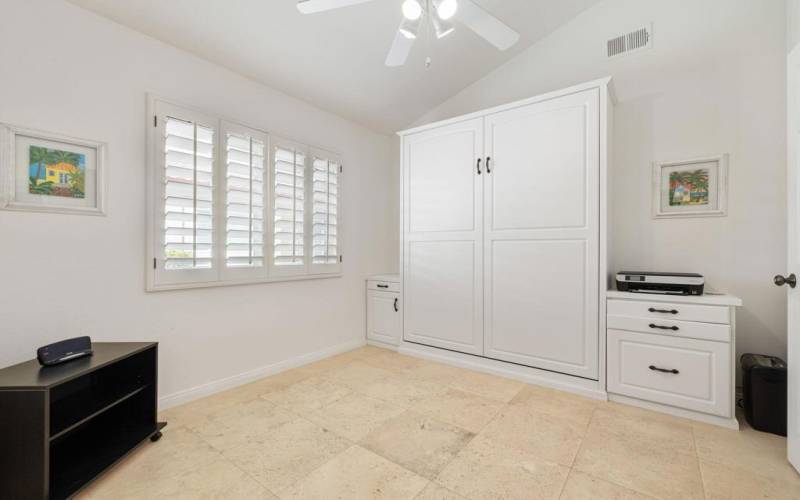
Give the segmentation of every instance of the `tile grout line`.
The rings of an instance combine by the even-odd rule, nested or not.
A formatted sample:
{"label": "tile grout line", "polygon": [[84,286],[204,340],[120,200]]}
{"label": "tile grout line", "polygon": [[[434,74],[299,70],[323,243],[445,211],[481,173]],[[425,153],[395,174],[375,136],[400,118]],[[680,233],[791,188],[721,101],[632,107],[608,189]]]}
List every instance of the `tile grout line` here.
{"label": "tile grout line", "polygon": [[[504,411],[515,406],[512,402],[529,384],[524,384],[509,401],[504,402],[497,412],[487,423],[483,425],[479,431],[475,432],[473,437],[466,443],[464,447],[442,466],[433,481],[434,482],[448,466],[458,458],[462,453],[487,427],[500,418]],[[561,496],[573,467],[579,451],[582,446],[591,421],[597,408],[592,408],[592,415],[587,423],[581,438],[581,444],[578,451],[573,458],[569,467],[564,466],[556,462],[551,463],[564,467],[568,469],[567,475],[559,493],[559,499]],[[466,393],[481,397],[486,397],[473,392],[454,387],[448,385],[451,389],[460,390]],[[546,414],[535,410],[537,414],[546,415]],[[460,427],[454,424],[447,424],[460,428]],[[428,417],[434,420],[439,421],[433,417]],[[471,432],[463,428],[461,429]]]}
{"label": "tile grout line", "polygon": [[[360,442],[356,442],[345,436],[312,421],[305,416],[289,408],[279,404],[273,403],[277,407],[281,408],[294,416],[337,436],[350,444],[347,448],[329,458],[312,470],[283,489],[289,488],[299,483],[308,477],[316,471],[329,463],[342,454],[354,447],[358,447],[376,455],[403,469],[420,477],[430,482],[430,480],[410,470],[386,457],[360,445]],[[383,403],[390,404],[378,399],[362,393],[343,384],[340,384],[346,387],[351,392],[323,406],[320,410],[333,404],[341,400],[351,394],[358,394]],[[274,496],[280,498],[277,492],[274,492],[268,489]],[[401,409],[402,407],[394,405]],[[401,414],[408,410],[404,410]]]}
{"label": "tile grout line", "polygon": [[[177,428],[183,427],[188,432],[207,446],[216,454],[218,455],[218,459],[231,465],[244,474],[269,493],[276,497],[278,496],[248,472],[242,468],[232,460],[225,456],[221,450],[219,450],[205,439],[196,431],[188,425],[183,425]],[[180,476],[182,474],[176,474],[176,477]]]}
{"label": "tile grout line", "polygon": [[703,474],[703,469],[701,465],[701,461],[699,452],[699,448],[695,426],[691,424],[692,439],[694,447],[695,455],[697,462],[698,471],[700,480],[701,490],[704,499],[708,499],[708,495],[706,491],[705,482]]}
{"label": "tile grout line", "polygon": [[439,478],[442,472],[457,459],[470,444],[477,439],[480,434],[493,422],[499,418],[503,409],[510,405],[510,403],[505,403],[489,421],[480,428],[476,433],[463,428],[455,424],[451,424],[446,422],[442,422],[435,417],[422,414],[418,412],[414,412],[438,422],[443,423],[473,434],[473,435],[466,444],[445,463],[442,466],[437,473],[433,481]]}
{"label": "tile grout line", "polygon": [[424,491],[432,484],[434,484],[432,480],[428,480],[427,484],[410,500],[418,500]]}
{"label": "tile grout line", "polygon": [[[403,413],[409,412],[421,417],[432,420],[443,425],[453,427],[473,435],[462,448],[441,466],[435,475],[434,479],[430,479],[408,469],[390,458],[368,448],[364,448],[400,467],[428,480],[428,484],[432,484],[439,485],[436,480],[439,476],[463,451],[470,443],[474,441],[485,428],[499,417],[503,409],[510,405],[510,400],[506,402],[489,398],[477,393],[451,386],[449,382],[444,384],[447,389],[459,390],[469,395],[480,397],[489,401],[502,403],[496,414],[477,431],[473,432],[456,424],[443,421],[431,415],[418,411],[411,406],[407,407],[403,407],[371,396],[361,392],[357,389],[351,389],[355,392],[367,397],[389,404],[393,404],[403,409]],[[394,376],[404,376],[409,374],[402,370],[391,370],[393,373],[382,378],[379,380],[386,380]],[[512,401],[524,388],[524,384],[511,399]],[[356,445],[360,446],[361,440]],[[423,379],[418,382],[425,382]],[[417,496],[423,492],[421,490]]]}
{"label": "tile grout line", "polygon": [[[435,482],[438,477],[441,473],[451,462],[455,460],[462,451],[476,438],[478,434],[451,423],[444,422],[432,416],[421,413],[409,408],[404,410],[400,415],[404,413],[411,413],[419,417],[432,420],[442,425],[456,428],[462,431],[473,435],[467,443],[445,463],[441,467],[435,475],[434,479],[430,479],[416,472],[412,471],[411,472],[431,482]],[[396,462],[391,458],[386,456],[379,452],[365,447],[361,445],[361,441],[359,441],[358,445],[367,450],[407,470],[411,470],[401,464]]]}
{"label": "tile grout line", "polygon": [[[262,397],[263,395],[284,390],[309,378],[306,378],[288,386],[272,391],[259,394],[249,400],[236,402],[226,407],[228,408],[251,401],[258,400],[271,404],[276,408],[283,410],[297,419],[300,419],[334,434],[339,438],[346,441],[351,444],[341,452],[334,455],[304,476],[286,487],[287,488],[297,484],[300,480],[304,479],[310,474],[329,462],[354,445],[356,444],[347,438],[312,421],[300,414],[285,406]],[[230,463],[253,480],[268,492],[277,498],[281,498],[278,493],[269,488],[258,479],[247,471],[243,469],[235,462],[224,455],[224,451],[220,451],[187,425],[183,425],[187,430],[207,445],[224,460]],[[349,393],[329,403],[332,404],[349,395]],[[247,445],[243,444],[230,449]]]}
{"label": "tile grout line", "polygon": [[198,433],[186,425],[185,427],[188,431],[193,434],[204,443],[215,451],[220,457],[224,461],[230,464],[243,473],[266,491],[277,498],[279,498],[278,495],[265,485],[249,472],[241,467],[234,461],[224,455],[223,451],[219,450],[206,440]]}
{"label": "tile grout line", "polygon": [[581,452],[584,447],[592,422],[595,418],[595,414],[598,409],[596,406],[592,409],[592,413],[587,423],[586,428],[584,434],[581,439],[581,442],[572,460],[566,479],[562,485],[561,490],[558,497],[560,499],[562,498],[566,489],[567,482],[568,482],[573,471],[580,472],[578,469],[575,469],[576,464]]}
{"label": "tile grout line", "polygon": [[466,388],[455,386],[448,382],[445,384],[449,390],[450,389],[460,391],[471,395],[480,397],[488,400],[505,404],[510,404],[511,402],[525,387],[524,385],[516,392],[512,398],[507,401],[500,399],[496,399]]}
{"label": "tile grout line", "polygon": [[[584,448],[585,438],[584,436],[571,468],[570,466],[570,472],[574,471],[578,473],[584,474],[590,477],[613,485],[626,490],[631,491],[648,498],[657,499],[653,495],[627,485],[620,484],[614,481],[604,477],[599,477],[587,471],[583,471],[576,468],[576,463],[581,450]],[[592,417],[590,419],[589,426],[587,426],[587,436],[588,434],[588,429],[595,417],[595,413],[601,408],[595,407],[592,413]]]}
{"label": "tile grout line", "polygon": [[[451,458],[440,468],[435,477],[431,482],[438,485],[436,481],[444,470],[455,461],[472,442],[476,440],[481,433],[493,422],[500,418],[504,410],[512,406],[511,402],[513,399],[503,404],[494,416],[478,431],[473,433],[473,437]],[[472,432],[453,424],[447,424],[469,432]],[[523,386],[514,397],[516,397],[524,388]],[[440,421],[433,417],[427,417],[433,420]],[[463,497],[465,496],[455,492]]]}
{"label": "tile grout line", "polygon": [[[280,489],[285,490],[293,487],[310,476],[315,472],[332,461],[340,456],[347,451],[358,445],[353,443],[348,440],[351,445],[340,452],[332,456],[326,460],[318,466],[311,470],[309,472],[288,485]],[[281,496],[276,492],[272,492],[276,497],[281,498]]]}

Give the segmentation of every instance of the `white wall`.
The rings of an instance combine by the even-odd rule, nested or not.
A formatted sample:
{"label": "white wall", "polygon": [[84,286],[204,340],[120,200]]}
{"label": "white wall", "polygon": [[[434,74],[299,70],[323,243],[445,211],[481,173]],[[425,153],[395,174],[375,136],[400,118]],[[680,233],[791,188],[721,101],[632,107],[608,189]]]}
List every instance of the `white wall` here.
{"label": "white wall", "polygon": [[[785,213],[786,135],[785,104],[786,4],[780,0],[607,0],[586,11],[543,40],[422,117],[417,125],[507,102],[603,76],[613,75],[619,101],[615,117],[613,184],[613,255],[616,265],[630,269],[696,271],[706,275],[709,286],[741,296],[745,304],[737,315],[738,351],[767,353],[786,357],[786,321],[785,292],[771,284],[772,275],[785,272],[786,254]],[[729,216],[722,218],[655,220],[651,219],[651,161],[662,159],[678,159],[718,153],[730,153]],[[653,21],[654,43],[652,50],[611,60],[605,58],[605,40]]]}
{"label": "white wall", "polygon": [[787,53],[791,53],[800,41],[800,0],[786,0],[786,25]]}
{"label": "white wall", "polygon": [[[165,396],[294,357],[364,340],[364,276],[397,268],[397,226],[387,225],[395,212],[395,153],[392,139],[373,132],[59,0],[0,0],[0,58],[3,68],[0,80],[0,122],[108,142],[111,185],[107,218],[0,211],[0,367],[35,357],[35,347],[71,336],[90,335],[95,340],[152,340],[160,342],[160,394]],[[340,151],[344,156],[346,187],[344,199],[344,274],[342,278],[145,294],[145,91],[191,104],[288,137]]]}

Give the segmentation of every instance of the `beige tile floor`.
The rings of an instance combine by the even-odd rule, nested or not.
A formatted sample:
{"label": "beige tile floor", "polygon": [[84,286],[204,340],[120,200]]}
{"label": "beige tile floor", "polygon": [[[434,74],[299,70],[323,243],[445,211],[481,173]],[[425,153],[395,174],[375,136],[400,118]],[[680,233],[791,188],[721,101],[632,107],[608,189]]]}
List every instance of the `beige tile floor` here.
{"label": "beige tile floor", "polygon": [[481,499],[800,499],[800,478],[785,460],[785,439],[745,428],[737,432],[621,405],[595,401],[494,376],[407,357],[368,346],[163,412],[162,418],[170,421],[161,441],[144,445],[79,496],[88,499],[415,499],[420,500]]}

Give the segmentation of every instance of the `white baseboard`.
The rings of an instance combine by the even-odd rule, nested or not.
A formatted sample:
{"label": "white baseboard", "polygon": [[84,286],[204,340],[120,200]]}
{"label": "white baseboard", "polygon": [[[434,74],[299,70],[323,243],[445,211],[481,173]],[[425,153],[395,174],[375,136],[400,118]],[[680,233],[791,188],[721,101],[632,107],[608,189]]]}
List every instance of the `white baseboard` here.
{"label": "white baseboard", "polygon": [[460,367],[484,372],[518,380],[530,384],[543,386],[576,394],[585,397],[600,400],[607,400],[607,395],[600,382],[500,361],[451,351],[403,341],[397,349],[400,353]]}
{"label": "white baseboard", "polygon": [[738,421],[735,417],[731,418],[717,416],[684,409],[653,402],[641,400],[627,396],[608,393],[609,400],[671,415],[732,429],[739,430],[740,426]]}
{"label": "white baseboard", "polygon": [[383,348],[396,351],[398,350],[398,346],[394,343],[384,342],[379,340],[373,339],[367,339],[366,341],[367,345]]}
{"label": "white baseboard", "polygon": [[233,388],[272,375],[318,361],[325,358],[361,347],[365,345],[365,339],[356,339],[323,349],[264,366],[242,373],[207,383],[160,397],[158,401],[158,407],[159,411]]}

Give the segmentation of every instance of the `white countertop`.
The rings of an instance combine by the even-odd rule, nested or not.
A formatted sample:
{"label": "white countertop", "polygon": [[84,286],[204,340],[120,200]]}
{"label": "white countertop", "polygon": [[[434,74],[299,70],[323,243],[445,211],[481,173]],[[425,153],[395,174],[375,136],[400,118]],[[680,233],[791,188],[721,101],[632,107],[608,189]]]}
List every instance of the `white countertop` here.
{"label": "white countertop", "polygon": [[707,291],[701,296],[677,295],[650,294],[644,293],[621,292],[617,290],[607,290],[607,299],[639,300],[640,301],[662,302],[713,305],[730,306],[741,306],[742,302],[740,298],[732,295],[719,293],[712,291]]}
{"label": "white countertop", "polygon": [[401,282],[399,274],[380,274],[378,275],[367,276],[367,280],[384,281],[399,283]]}

